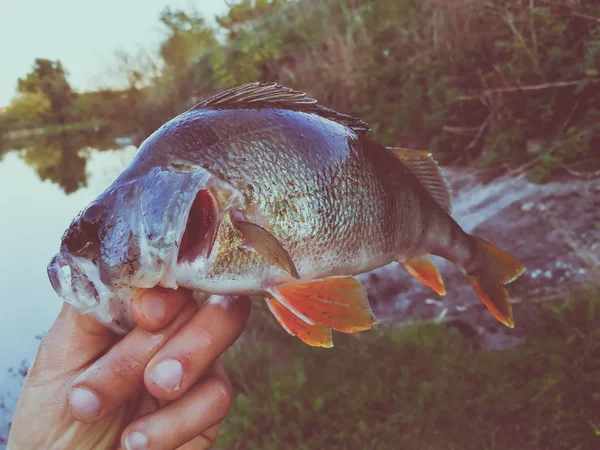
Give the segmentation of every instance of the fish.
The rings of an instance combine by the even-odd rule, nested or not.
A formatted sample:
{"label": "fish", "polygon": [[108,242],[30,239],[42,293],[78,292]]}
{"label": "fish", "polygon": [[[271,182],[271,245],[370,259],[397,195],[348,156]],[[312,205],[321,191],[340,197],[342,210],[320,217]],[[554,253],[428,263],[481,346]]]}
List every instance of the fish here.
{"label": "fish", "polygon": [[278,84],[256,82],[231,89],[206,99],[162,126],[143,142],[128,166],[106,190],[77,215],[62,237],[60,249],[47,268],[55,293],[83,314],[91,314],[117,333],[126,333],[134,326],[129,310],[131,297],[156,286],[187,289],[203,295],[252,295],[262,297],[278,322],[290,334],[313,346],[332,347],[332,330],[347,334],[367,330],[377,323],[363,285],[354,277],[395,262],[439,295],[446,294],[442,278],[429,257],[435,254],[456,264],[493,316],[508,327],[515,326],[509,295],[505,286],[524,272],[526,267],[517,259],[482,238],[467,234],[451,216],[451,192],[440,168],[429,152],[385,147],[369,137],[369,126],[363,120],[328,109],[302,92]]}

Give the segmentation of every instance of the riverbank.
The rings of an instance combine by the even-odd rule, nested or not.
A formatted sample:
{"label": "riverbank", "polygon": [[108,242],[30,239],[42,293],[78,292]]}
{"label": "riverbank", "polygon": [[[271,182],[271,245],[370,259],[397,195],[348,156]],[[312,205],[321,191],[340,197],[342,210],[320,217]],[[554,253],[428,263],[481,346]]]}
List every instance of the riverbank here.
{"label": "riverbank", "polygon": [[93,120],[91,121],[87,121],[64,124],[52,124],[39,127],[14,129],[5,131],[0,134],[0,142],[5,141],[15,141],[25,139],[33,139],[42,136],[50,136],[63,133],[86,131],[94,132],[98,133],[110,127],[110,124],[105,121],[99,121]]}

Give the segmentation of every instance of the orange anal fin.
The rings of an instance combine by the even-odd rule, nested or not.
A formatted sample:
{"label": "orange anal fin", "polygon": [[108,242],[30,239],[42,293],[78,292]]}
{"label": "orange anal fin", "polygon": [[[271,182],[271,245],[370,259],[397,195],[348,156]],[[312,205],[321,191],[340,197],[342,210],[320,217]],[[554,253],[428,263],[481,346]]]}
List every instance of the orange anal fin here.
{"label": "orange anal fin", "polygon": [[310,346],[324,347],[328,348],[333,347],[331,334],[331,330],[325,326],[321,325],[310,325],[306,323],[284,306],[280,302],[273,298],[269,297],[266,302],[270,310],[282,326],[288,333],[297,337]]}
{"label": "orange anal fin", "polygon": [[322,325],[344,333],[353,333],[369,329],[374,325],[376,321],[368,302],[366,291],[360,282],[351,277],[333,277],[304,283],[293,283],[277,286],[270,293],[289,309],[307,321]]}
{"label": "orange anal fin", "polygon": [[441,277],[437,269],[430,260],[428,254],[420,257],[401,263],[406,271],[415,278],[435,291],[439,295],[446,295],[446,291]]}

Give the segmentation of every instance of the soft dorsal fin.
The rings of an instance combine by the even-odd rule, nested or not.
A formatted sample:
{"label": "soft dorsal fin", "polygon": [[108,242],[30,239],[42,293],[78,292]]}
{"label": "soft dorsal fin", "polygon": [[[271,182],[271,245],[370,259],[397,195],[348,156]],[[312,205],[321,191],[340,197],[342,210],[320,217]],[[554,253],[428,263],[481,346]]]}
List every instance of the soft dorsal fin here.
{"label": "soft dorsal fin", "polygon": [[254,82],[230,89],[206,99],[196,105],[193,110],[199,109],[244,108],[276,108],[292,110],[316,114],[341,124],[350,128],[360,135],[365,134],[369,129],[368,124],[359,119],[332,110],[317,104],[317,100],[307,97],[305,93],[274,83],[264,83]]}
{"label": "soft dorsal fin", "polygon": [[402,148],[388,147],[387,149],[394,153],[400,159],[402,163],[414,173],[422,184],[443,209],[450,214],[451,210],[451,193],[449,185],[440,168],[429,152],[403,149]]}

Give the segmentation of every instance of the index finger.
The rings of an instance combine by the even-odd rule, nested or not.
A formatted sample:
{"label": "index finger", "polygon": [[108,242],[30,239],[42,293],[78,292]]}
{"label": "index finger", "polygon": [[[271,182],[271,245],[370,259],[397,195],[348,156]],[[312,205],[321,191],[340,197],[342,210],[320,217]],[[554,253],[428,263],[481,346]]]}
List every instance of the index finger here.
{"label": "index finger", "polygon": [[149,361],[170,338],[192,317],[196,310],[192,303],[187,303],[178,316],[171,324],[159,332],[151,333],[136,327],[104,355],[73,380],[68,394],[71,411],[78,420],[85,422],[96,421],[123,403],[140,390],[142,383],[144,370]]}

